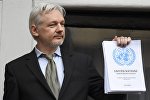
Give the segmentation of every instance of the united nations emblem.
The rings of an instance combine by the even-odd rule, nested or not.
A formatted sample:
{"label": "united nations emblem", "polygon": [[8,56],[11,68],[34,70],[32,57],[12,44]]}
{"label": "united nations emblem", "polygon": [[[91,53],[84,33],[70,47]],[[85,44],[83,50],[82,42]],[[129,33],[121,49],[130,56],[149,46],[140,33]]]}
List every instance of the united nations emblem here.
{"label": "united nations emblem", "polygon": [[123,65],[132,65],[135,60],[136,56],[135,55],[135,51],[133,49],[129,48],[117,48],[113,50],[113,58],[114,60],[117,64],[122,66]]}

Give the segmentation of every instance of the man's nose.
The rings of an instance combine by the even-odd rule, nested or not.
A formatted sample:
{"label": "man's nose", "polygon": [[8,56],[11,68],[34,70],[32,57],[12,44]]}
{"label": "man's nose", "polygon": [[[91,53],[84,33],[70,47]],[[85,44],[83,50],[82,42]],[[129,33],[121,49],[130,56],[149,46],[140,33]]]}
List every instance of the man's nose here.
{"label": "man's nose", "polygon": [[64,26],[60,24],[58,24],[57,29],[57,31],[63,31],[64,30]]}

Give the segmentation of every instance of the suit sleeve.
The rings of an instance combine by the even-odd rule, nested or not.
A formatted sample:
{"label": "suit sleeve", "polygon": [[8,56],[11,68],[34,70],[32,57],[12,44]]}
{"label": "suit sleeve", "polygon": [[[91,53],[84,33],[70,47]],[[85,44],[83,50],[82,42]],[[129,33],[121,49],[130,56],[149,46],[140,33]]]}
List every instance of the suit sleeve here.
{"label": "suit sleeve", "polygon": [[89,73],[88,77],[89,75],[89,95],[93,98],[95,99],[93,100],[103,100],[104,98],[104,82],[103,78],[99,75],[93,63],[92,59],[88,58],[90,59],[89,62],[88,73]]}
{"label": "suit sleeve", "polygon": [[5,76],[4,87],[4,91],[3,100],[19,100],[19,92],[18,94],[19,90],[18,92],[18,87],[15,75],[12,69],[12,66],[6,65],[5,68]]}

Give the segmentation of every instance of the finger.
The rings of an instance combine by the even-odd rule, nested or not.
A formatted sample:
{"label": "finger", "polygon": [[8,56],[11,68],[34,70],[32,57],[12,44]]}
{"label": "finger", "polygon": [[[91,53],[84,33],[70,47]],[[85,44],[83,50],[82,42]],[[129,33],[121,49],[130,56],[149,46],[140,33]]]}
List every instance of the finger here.
{"label": "finger", "polygon": [[120,46],[124,46],[124,42],[125,40],[123,36],[121,36],[120,39]]}
{"label": "finger", "polygon": [[117,36],[115,36],[112,41],[117,41]]}
{"label": "finger", "polygon": [[116,38],[117,44],[119,47],[121,43],[121,37],[118,37]]}
{"label": "finger", "polygon": [[128,43],[128,38],[126,37],[124,37],[124,41],[123,44],[125,47]]}
{"label": "finger", "polygon": [[131,41],[131,37],[128,37],[127,39],[127,43],[128,45]]}

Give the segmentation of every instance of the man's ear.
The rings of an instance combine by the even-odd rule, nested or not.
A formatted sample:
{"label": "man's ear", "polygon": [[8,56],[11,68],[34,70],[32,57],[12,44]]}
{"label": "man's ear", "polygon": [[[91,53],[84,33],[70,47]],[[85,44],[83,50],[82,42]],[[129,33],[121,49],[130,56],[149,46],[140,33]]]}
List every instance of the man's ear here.
{"label": "man's ear", "polygon": [[33,26],[32,24],[31,29],[32,33],[31,31],[33,37],[38,37],[39,36],[37,27],[34,25]]}

